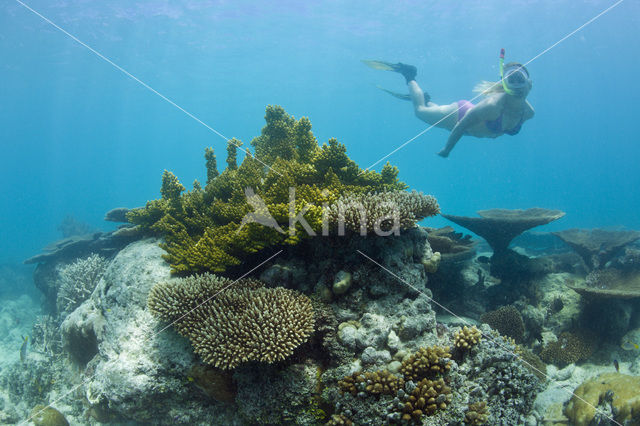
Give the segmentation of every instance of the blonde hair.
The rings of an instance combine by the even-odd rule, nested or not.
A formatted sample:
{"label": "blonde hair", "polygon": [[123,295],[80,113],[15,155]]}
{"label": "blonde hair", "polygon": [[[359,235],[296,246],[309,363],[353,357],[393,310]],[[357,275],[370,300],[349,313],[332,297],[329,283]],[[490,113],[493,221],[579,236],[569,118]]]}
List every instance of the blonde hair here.
{"label": "blonde hair", "polygon": [[501,81],[494,82],[483,80],[474,87],[473,92],[486,96],[499,93],[504,93],[505,91]]}

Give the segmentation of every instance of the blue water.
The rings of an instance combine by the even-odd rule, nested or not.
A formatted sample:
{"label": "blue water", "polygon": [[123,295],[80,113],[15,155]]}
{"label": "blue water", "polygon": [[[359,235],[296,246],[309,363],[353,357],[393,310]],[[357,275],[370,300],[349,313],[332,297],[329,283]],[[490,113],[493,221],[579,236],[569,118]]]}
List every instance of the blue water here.
{"label": "blue water", "polygon": [[[225,136],[240,138],[247,145],[260,131],[266,104],[279,104],[296,117],[308,116],[321,143],[334,136],[347,145],[350,156],[365,168],[429,126],[414,117],[411,105],[375,89],[376,83],[395,91],[407,90],[399,74],[368,69],[359,59],[381,59],[416,64],[419,83],[439,104],[472,97],[472,87],[482,79],[497,79],[499,49],[506,48],[508,60],[527,62],[611,5],[612,1],[521,1],[443,2],[329,1],[325,2],[175,1],[72,1],[29,0],[28,5]],[[7,0],[0,5],[0,195],[0,262],[22,261],[61,236],[56,226],[69,214],[96,227],[110,229],[102,220],[104,213],[115,206],[136,207],[158,196],[162,170],[172,170],[188,188],[194,179],[205,180],[203,148],[213,145],[223,163],[226,141],[18,3]],[[640,229],[640,177],[636,111],[639,94],[640,2],[627,0],[529,64],[534,86],[528,98],[538,114],[516,135],[493,140],[464,137],[447,160],[436,156],[448,137],[446,130],[431,129],[388,159],[400,168],[400,177],[412,187],[437,196],[445,213],[467,215],[480,209],[544,207],[564,210],[567,216],[543,229],[618,227]],[[428,226],[446,225],[444,218],[425,220]]]}

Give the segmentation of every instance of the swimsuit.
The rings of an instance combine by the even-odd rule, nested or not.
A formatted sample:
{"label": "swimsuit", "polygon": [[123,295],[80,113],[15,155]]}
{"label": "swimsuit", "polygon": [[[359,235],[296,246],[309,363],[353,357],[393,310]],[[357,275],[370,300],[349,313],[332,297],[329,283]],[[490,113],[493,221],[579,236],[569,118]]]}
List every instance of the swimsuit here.
{"label": "swimsuit", "polygon": [[[510,135],[515,135],[519,132],[524,121],[524,111],[519,122],[512,129],[508,130],[503,130],[502,125],[502,119],[504,112],[504,110],[496,120],[485,121],[486,128],[493,133],[497,134],[504,133]],[[474,104],[473,104],[467,100],[460,100],[457,102],[458,106],[458,122],[462,119],[470,109],[474,107]]]}

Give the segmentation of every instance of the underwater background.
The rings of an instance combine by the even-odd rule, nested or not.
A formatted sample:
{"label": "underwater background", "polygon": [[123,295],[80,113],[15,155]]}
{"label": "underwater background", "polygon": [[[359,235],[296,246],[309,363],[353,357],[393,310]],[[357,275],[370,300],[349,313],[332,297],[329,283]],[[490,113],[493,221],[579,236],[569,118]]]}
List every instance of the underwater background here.
{"label": "underwater background", "polygon": [[[640,180],[637,111],[640,34],[640,3],[632,0],[411,2],[355,1],[170,1],[6,0],[0,10],[0,425],[139,424],[387,424],[533,426],[640,425]],[[525,63],[534,85],[527,99],[536,111],[517,135],[488,139],[463,137],[447,159],[438,156],[450,133],[416,119],[411,103],[384,92],[408,93],[403,75],[366,66],[364,59],[416,65],[418,83],[435,103],[445,105],[464,99],[480,101],[472,89],[483,80],[499,81],[501,48],[506,50],[506,61]],[[304,213],[314,229],[342,230],[323,238],[308,238],[300,224],[289,234],[266,228],[286,228],[289,188],[299,191],[294,213]],[[388,229],[388,202],[399,209],[398,235],[371,236],[372,226]],[[244,187],[250,185],[276,219],[264,222],[255,198],[245,199]],[[369,236],[359,236],[358,207],[366,210]],[[239,138],[255,157],[236,153],[230,138]],[[283,167],[276,178],[262,162]],[[377,171],[355,177],[359,167]]]}
{"label": "underwater background", "polygon": [[[527,62],[614,3],[610,1],[525,1],[439,2],[325,1],[321,2],[183,1],[33,1],[26,4],[226,137],[238,137],[247,146],[263,125],[264,106],[277,103],[297,118],[308,115],[319,143],[334,137],[347,146],[349,156],[362,167],[372,164],[429,126],[414,117],[410,103],[388,96],[375,85],[399,92],[407,90],[401,75],[368,69],[360,59],[378,59],[417,65],[419,83],[437,104],[473,98],[472,87],[481,80],[497,80],[499,48],[506,48],[507,61]],[[67,215],[102,230],[104,213],[116,206],[137,207],[158,196],[162,170],[172,170],[189,189],[193,179],[204,180],[203,151],[209,145],[222,154],[227,142],[15,1],[0,4],[0,116],[1,142],[0,263],[19,263],[62,235],[57,228]],[[448,160],[434,155],[446,143],[447,131],[431,129],[387,159],[400,168],[400,180],[437,198],[444,213],[472,216],[478,209],[543,207],[564,210],[567,215],[544,230],[599,227],[640,229],[639,153],[635,102],[640,92],[637,82],[640,3],[626,0],[527,65],[534,83],[528,99],[537,112],[518,135],[489,139],[463,138]],[[428,227],[450,224],[438,216],[424,221]],[[386,159],[372,167],[379,171]]]}

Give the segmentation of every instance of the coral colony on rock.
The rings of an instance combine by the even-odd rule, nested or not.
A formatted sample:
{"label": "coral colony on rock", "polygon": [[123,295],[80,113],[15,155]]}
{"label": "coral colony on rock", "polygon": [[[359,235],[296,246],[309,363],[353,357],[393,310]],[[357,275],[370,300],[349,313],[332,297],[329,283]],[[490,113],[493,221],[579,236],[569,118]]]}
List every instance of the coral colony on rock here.
{"label": "coral colony on rock", "polygon": [[25,262],[37,264],[33,280],[43,295],[43,314],[34,323],[28,346],[16,347],[21,356],[1,366],[0,423],[31,422],[37,425],[96,424],[262,424],[349,425],[406,424],[441,425],[640,425],[638,337],[640,333],[640,251],[637,231],[571,230],[554,233],[569,245],[558,249],[558,240],[534,249],[512,244],[513,239],[527,230],[563,217],[564,211],[541,209],[480,211],[478,218],[444,216],[486,239],[494,253],[479,253],[477,241],[450,228],[426,228],[416,223],[441,211],[434,197],[413,191],[398,179],[398,169],[388,164],[379,173],[362,169],[347,156],[346,147],[334,139],[319,146],[307,118],[297,120],[275,105],[266,108],[266,124],[239,165],[237,157],[238,139],[228,142],[226,169],[219,171],[213,149],[205,149],[207,183],[194,182],[189,192],[170,171],[162,175],[161,198],[135,209],[113,209],[105,219],[122,223],[116,231],[69,236]]}

